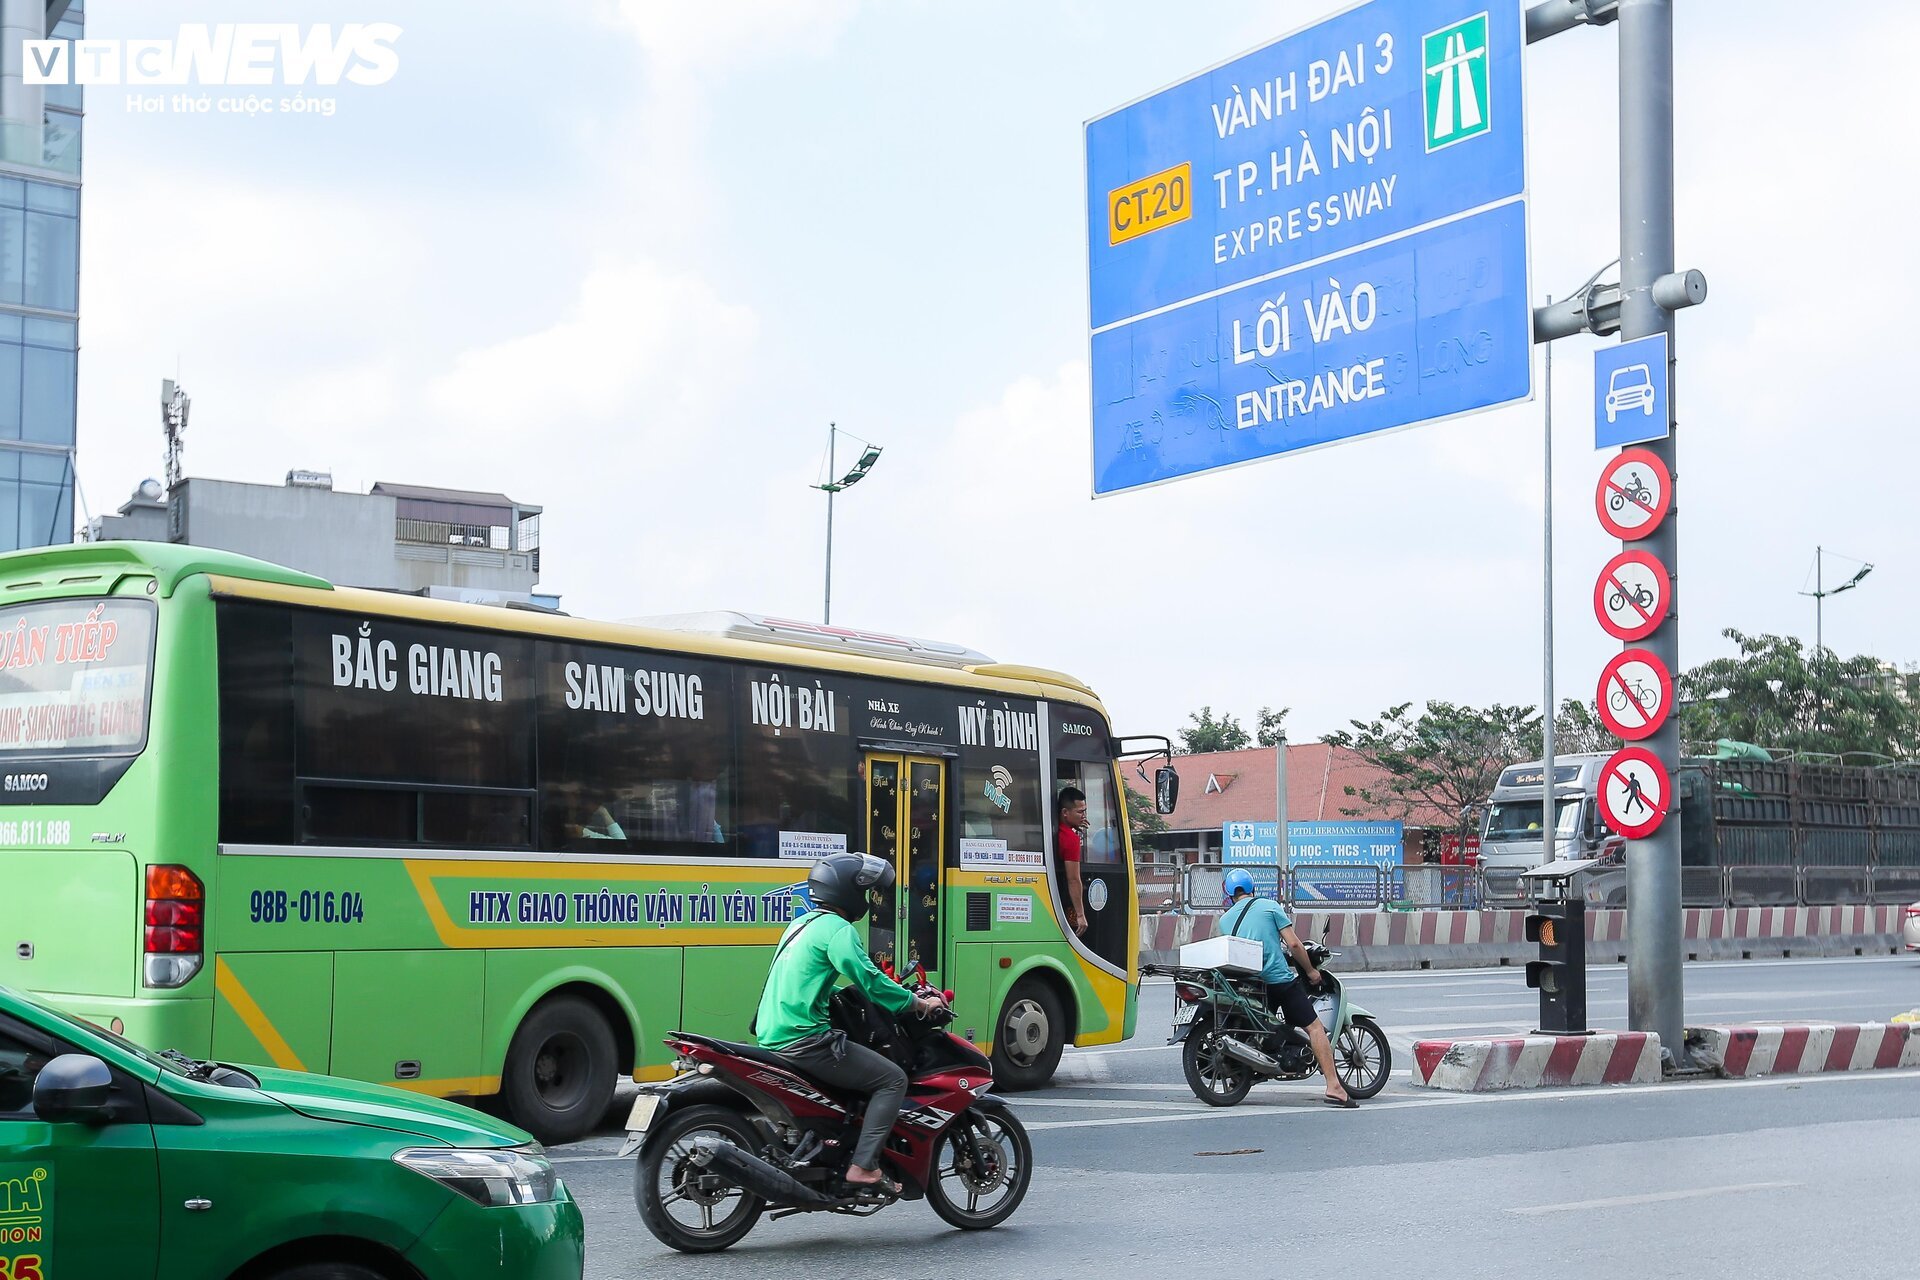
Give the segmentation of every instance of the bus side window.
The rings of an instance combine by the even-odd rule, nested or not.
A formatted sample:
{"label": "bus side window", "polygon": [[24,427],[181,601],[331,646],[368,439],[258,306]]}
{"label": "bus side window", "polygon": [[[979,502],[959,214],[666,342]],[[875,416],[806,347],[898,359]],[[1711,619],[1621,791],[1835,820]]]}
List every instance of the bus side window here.
{"label": "bus side window", "polygon": [[[845,690],[798,672],[746,667],[735,670],[740,709],[737,727],[739,770],[739,857],[779,858],[782,835],[824,837],[848,841],[842,848],[855,848],[865,800],[858,750],[851,730],[852,706]],[[756,714],[755,697],[767,698],[769,688],[812,690],[803,726],[797,698],[780,704],[784,715]],[[812,699],[826,698],[816,711]]]}
{"label": "bus side window", "polygon": [[1054,799],[1071,786],[1087,795],[1087,834],[1081,843],[1081,861],[1086,862],[1119,862],[1125,846],[1119,837],[1119,811],[1114,793],[1114,771],[1105,764],[1080,760],[1062,760],[1058,769],[1061,780],[1054,784]]}
{"label": "bus side window", "polygon": [[668,655],[635,653],[547,642],[539,650],[544,693],[539,706],[539,848],[553,852],[591,853],[652,852],[716,857],[729,852],[734,793],[730,672],[722,665]]}
{"label": "bus side window", "polygon": [[1116,799],[1111,768],[1103,764],[1079,763],[1072,766],[1077,776],[1072,783],[1086,794],[1088,822],[1082,858],[1090,863],[1116,863],[1122,860],[1124,846],[1120,830],[1120,809]]}

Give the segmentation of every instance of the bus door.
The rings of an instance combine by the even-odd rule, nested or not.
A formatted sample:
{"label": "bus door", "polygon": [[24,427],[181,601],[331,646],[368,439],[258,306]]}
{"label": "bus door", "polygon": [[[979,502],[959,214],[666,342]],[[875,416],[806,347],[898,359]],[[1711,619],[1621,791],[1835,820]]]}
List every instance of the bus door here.
{"label": "bus door", "polygon": [[896,973],[904,975],[923,964],[933,985],[941,985],[941,898],[946,771],[942,760],[916,756],[871,753],[864,759],[867,782],[866,852],[890,860],[896,868],[894,891],[877,899],[871,917],[869,949],[876,962],[890,958]]}
{"label": "bus door", "polygon": [[[1136,954],[1138,931],[1138,900],[1125,840],[1127,815],[1105,727],[1090,713],[1064,704],[1051,704],[1054,814],[1058,815],[1060,798],[1070,787],[1085,796],[1087,825],[1082,837],[1082,854],[1078,869],[1088,927],[1079,940],[1117,974],[1126,975]],[[1056,875],[1071,874],[1058,860],[1058,848],[1053,849]],[[1065,886],[1061,887],[1061,907],[1067,906]]]}

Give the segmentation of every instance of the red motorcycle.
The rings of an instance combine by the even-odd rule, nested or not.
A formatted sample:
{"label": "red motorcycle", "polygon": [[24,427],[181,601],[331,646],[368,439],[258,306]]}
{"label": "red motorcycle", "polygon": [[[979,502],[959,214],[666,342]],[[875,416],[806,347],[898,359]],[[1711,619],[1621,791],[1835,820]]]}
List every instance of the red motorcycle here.
{"label": "red motorcycle", "polygon": [[[665,1041],[678,1055],[676,1079],[644,1088],[627,1123],[629,1138],[622,1155],[638,1150],[635,1195],[642,1220],[661,1243],[688,1253],[719,1251],[737,1243],[769,1209],[773,1218],[819,1211],[866,1217],[893,1203],[893,1196],[844,1182],[865,1099],[847,1096],[805,1075],[786,1058],[757,1046],[677,1031]],[[1024,1128],[1003,1100],[993,1094],[990,1061],[972,1045],[944,1029],[954,1015],[891,1017],[844,988],[831,1001],[834,1028],[901,1063],[909,1078],[908,1093],[881,1156],[908,1201],[924,1198],[944,1221],[963,1230],[986,1230],[1010,1218],[1028,1190],[1033,1154]]]}

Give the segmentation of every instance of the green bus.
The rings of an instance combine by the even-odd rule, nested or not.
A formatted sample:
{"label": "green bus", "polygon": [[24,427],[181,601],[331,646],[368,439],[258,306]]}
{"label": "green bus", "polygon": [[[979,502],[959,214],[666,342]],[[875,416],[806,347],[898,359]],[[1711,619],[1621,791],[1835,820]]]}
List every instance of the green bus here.
{"label": "green bus", "polygon": [[[0,979],[137,1042],[206,1057],[348,1076],[449,1098],[501,1094],[509,1116],[547,1142],[581,1136],[604,1116],[621,1072],[646,1081],[672,1072],[662,1036],[677,1028],[744,1038],[775,940],[797,911],[810,861],[838,849],[894,859],[899,883],[870,926],[874,954],[956,991],[959,1029],[991,1053],[1007,1087],[1035,1087],[1051,1077],[1064,1044],[1114,1044],[1134,1031],[1138,919],[1117,741],[1093,692],[1067,675],[995,662],[962,647],[734,614],[687,616],[651,626],[590,622],[539,609],[461,604],[345,587],[245,557],[193,547],[125,542],[23,550],[0,560]],[[1075,936],[1055,848],[1054,797],[1071,785],[1089,797],[1081,875],[1089,928]]]}

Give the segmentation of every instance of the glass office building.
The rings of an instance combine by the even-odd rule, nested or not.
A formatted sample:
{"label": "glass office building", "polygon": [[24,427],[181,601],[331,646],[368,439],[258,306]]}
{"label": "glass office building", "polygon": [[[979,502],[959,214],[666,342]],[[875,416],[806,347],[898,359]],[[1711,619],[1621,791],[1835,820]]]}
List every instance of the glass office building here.
{"label": "glass office building", "polygon": [[[24,91],[9,83],[14,100],[0,104],[0,283],[0,550],[72,541],[76,416],[82,95],[79,85],[34,86]],[[50,38],[72,41],[82,35],[82,1],[45,3],[43,29]]]}

